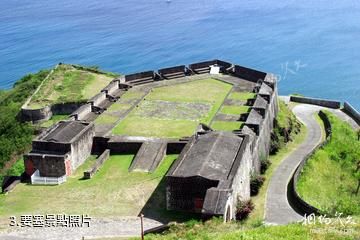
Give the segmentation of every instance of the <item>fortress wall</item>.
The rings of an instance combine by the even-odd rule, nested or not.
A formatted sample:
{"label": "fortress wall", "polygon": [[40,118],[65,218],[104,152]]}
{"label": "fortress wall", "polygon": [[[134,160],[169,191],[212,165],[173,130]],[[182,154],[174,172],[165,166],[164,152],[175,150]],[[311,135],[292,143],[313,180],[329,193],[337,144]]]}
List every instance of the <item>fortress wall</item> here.
{"label": "fortress wall", "polygon": [[89,103],[93,106],[99,106],[100,103],[106,100],[106,92],[101,92],[97,94],[88,101],[88,103]]}
{"label": "fortress wall", "polygon": [[260,80],[264,80],[266,75],[266,73],[252,69],[244,67],[237,65],[235,65],[234,72],[233,74],[238,77],[250,81],[254,82],[258,82]]}
{"label": "fortress wall", "polygon": [[223,72],[228,68],[230,68],[232,65],[232,63],[227,62],[215,59],[215,60],[206,61],[194,63],[189,65],[189,69],[196,71],[198,69],[205,68],[216,64],[220,66],[220,71]]}
{"label": "fortress wall", "polygon": [[92,177],[99,169],[108,158],[109,160],[110,155],[110,151],[111,150],[107,149],[96,159],[96,161],[92,167],[92,168],[84,172],[84,179],[88,179],[92,178]]}
{"label": "fortress wall", "polygon": [[24,156],[24,160],[25,170],[27,174],[27,175],[31,176],[36,170],[39,170],[41,176],[52,177],[58,177],[62,176],[66,174],[65,163],[66,158],[67,160],[67,155],[62,155],[40,154],[34,154],[30,153],[25,155]]}
{"label": "fortress wall", "polygon": [[62,114],[62,115],[66,114],[70,114],[75,111],[80,107],[86,103],[84,102],[75,102],[71,103],[58,103],[51,106],[51,110],[54,115],[57,114]]}
{"label": "fortress wall", "polygon": [[160,69],[159,68],[158,73],[162,75],[177,73],[185,73],[185,65],[180,65],[178,66],[171,67]]}
{"label": "fortress wall", "polygon": [[232,216],[235,216],[236,212],[236,208],[238,200],[245,201],[250,199],[250,175],[252,167],[252,157],[250,147],[251,144],[249,136],[245,136],[244,140],[238,154],[236,158],[236,164],[233,168],[234,172],[230,173],[235,176],[233,176],[231,187],[233,194],[232,203],[232,207],[233,211]]}
{"label": "fortress wall", "polygon": [[314,98],[302,97],[294,96],[290,96],[290,101],[295,102],[307,104],[317,105],[330,108],[338,109],[341,107],[341,103],[338,101],[329,100],[323,99]]}
{"label": "fortress wall", "polygon": [[126,75],[125,76],[125,82],[131,81],[134,80],[145,78],[154,78],[154,71],[146,71],[142,72],[132,74]]}
{"label": "fortress wall", "polygon": [[110,149],[111,154],[136,154],[140,148],[142,144],[142,142],[108,142],[108,149]]}
{"label": "fortress wall", "polygon": [[76,110],[84,104],[83,102],[79,102],[75,103],[61,103],[55,104],[51,106],[47,106],[39,109],[33,109],[21,108],[21,119],[24,121],[32,121],[30,122],[36,123],[49,120],[52,116],[52,115],[61,114],[61,115],[70,114]]}
{"label": "fortress wall", "polygon": [[183,149],[187,143],[188,142],[181,141],[177,141],[175,142],[168,142],[167,145],[166,154],[180,154]]}
{"label": "fortress wall", "polygon": [[353,107],[350,103],[346,102],[344,104],[344,111],[349,115],[360,125],[360,114],[358,110]]}
{"label": "fortress wall", "polygon": [[37,123],[43,121],[49,120],[52,116],[53,112],[52,114],[51,107],[47,106],[39,109],[33,109],[21,108],[21,120],[24,121],[30,121],[34,123]]}
{"label": "fortress wall", "polygon": [[261,126],[260,127],[260,131],[258,137],[255,137],[253,145],[253,169],[256,173],[260,173],[261,159],[264,158],[268,158],[269,154],[271,139],[271,133],[273,129],[274,119],[276,118],[278,111],[278,97],[277,89],[275,86],[274,92],[271,98],[271,101],[267,108],[266,113]]}
{"label": "fortress wall", "polygon": [[92,108],[91,103],[88,103],[83,105],[70,115],[72,116],[76,119],[74,120],[84,120],[89,113],[92,112]]}
{"label": "fortress wall", "polygon": [[70,151],[71,149],[71,147],[69,143],[63,143],[47,141],[35,140],[33,140],[32,145],[33,152],[34,151],[44,151],[55,152],[64,154]]}
{"label": "fortress wall", "polygon": [[95,134],[95,128],[94,124],[91,123],[80,135],[71,143],[71,155],[70,159],[72,167],[72,170],[74,170],[79,166],[84,163],[87,158],[91,155],[91,151],[93,142],[93,138]]}
{"label": "fortress wall", "polygon": [[111,139],[106,137],[95,136],[93,139],[93,143],[91,152],[93,153],[91,154],[100,154],[104,152],[107,149],[108,145],[108,141]]}

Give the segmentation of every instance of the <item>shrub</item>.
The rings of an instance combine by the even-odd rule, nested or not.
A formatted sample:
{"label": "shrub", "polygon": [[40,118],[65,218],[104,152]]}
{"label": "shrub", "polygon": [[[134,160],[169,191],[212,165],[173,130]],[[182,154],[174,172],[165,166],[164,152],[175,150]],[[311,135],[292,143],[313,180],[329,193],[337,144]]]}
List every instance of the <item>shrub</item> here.
{"label": "shrub", "polygon": [[250,184],[250,188],[251,196],[254,196],[258,194],[259,190],[263,184],[265,180],[265,177],[262,176],[257,174],[253,174],[251,177]]}
{"label": "shrub", "polygon": [[242,220],[246,219],[251,212],[254,208],[254,205],[251,200],[245,201],[241,201],[239,200],[237,205],[236,214],[236,219],[238,220]]}
{"label": "shrub", "polygon": [[271,164],[270,160],[269,159],[265,157],[261,157],[260,162],[260,170],[261,174],[264,174],[268,168]]}

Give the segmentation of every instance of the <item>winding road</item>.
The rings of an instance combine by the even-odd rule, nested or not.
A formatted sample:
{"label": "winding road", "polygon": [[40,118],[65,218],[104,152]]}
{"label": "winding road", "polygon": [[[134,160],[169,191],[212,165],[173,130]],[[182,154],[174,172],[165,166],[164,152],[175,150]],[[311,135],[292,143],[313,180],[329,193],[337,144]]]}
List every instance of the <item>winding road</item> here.
{"label": "winding road", "polygon": [[274,173],[270,181],[266,196],[265,209],[265,224],[274,225],[286,224],[302,220],[303,216],[299,215],[289,204],[287,196],[287,186],[296,169],[304,157],[310,153],[322,141],[322,130],[315,118],[315,114],[320,110],[325,109],[332,112],[344,121],[348,122],[354,129],[359,126],[347,115],[340,110],[330,109],[313,105],[303,104],[299,104],[292,109],[297,118],[308,128],[308,134],[304,142],[294,151],[284,159]]}

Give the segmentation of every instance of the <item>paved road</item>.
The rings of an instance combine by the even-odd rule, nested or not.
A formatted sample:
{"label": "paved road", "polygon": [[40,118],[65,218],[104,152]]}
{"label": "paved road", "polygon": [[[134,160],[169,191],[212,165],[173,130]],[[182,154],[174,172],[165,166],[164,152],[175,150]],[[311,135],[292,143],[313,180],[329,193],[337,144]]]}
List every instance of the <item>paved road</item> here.
{"label": "paved road", "polygon": [[[0,232],[0,240],[76,240],[100,238],[112,238],[121,236],[125,238],[137,236],[140,238],[140,219],[137,217],[118,217],[120,218],[96,219],[92,219],[89,227],[74,227],[70,228],[66,227],[52,227],[48,228],[44,227],[40,228],[20,227],[13,227],[6,232]],[[145,218],[144,221],[144,228],[145,230],[162,225],[160,222]]]}
{"label": "paved road", "polygon": [[296,222],[302,219],[300,215],[292,209],[288,202],[287,195],[287,186],[294,172],[304,157],[314,149],[320,142],[322,138],[322,132],[321,128],[315,119],[314,114],[319,111],[321,107],[310,105],[301,104],[294,107],[293,111],[300,121],[304,123],[309,131],[305,141],[297,149],[284,159],[274,173],[270,181],[267,193],[265,207],[265,222],[268,224],[287,224],[292,222]]}
{"label": "paved road", "polygon": [[296,222],[302,219],[300,215],[292,209],[287,200],[287,186],[295,170],[305,156],[309,153],[320,143],[322,136],[321,129],[314,117],[314,114],[320,110],[325,109],[333,113],[338,117],[349,124],[355,129],[359,128],[359,126],[355,121],[342,111],[337,109],[330,109],[318,106],[305,104],[300,104],[294,107],[293,111],[300,121],[304,123],[308,130],[308,135],[305,141],[295,151],[285,158],[271,178],[267,192],[265,208],[265,222],[268,224],[287,224],[292,222]]}

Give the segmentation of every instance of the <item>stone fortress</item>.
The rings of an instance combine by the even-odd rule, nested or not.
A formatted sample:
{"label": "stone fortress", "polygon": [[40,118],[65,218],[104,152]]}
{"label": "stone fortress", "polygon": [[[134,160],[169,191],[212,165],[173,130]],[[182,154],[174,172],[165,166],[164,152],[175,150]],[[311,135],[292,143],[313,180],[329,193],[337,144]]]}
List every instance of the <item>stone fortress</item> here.
{"label": "stone fortress", "polygon": [[[59,122],[46,130],[33,141],[31,152],[24,155],[24,162],[27,176],[33,184],[53,183],[58,184],[64,182],[69,175],[91,155],[116,154],[135,154],[129,171],[153,172],[167,154],[179,154],[166,175],[166,201],[168,210],[179,210],[200,213],[206,216],[223,216],[227,220],[235,218],[235,207],[238,201],[244,201],[250,199],[250,180],[251,174],[260,172],[261,159],[266,159],[269,153],[270,143],[270,135],[273,127],[273,123],[278,111],[277,88],[277,81],[274,75],[251,69],[220,60],[213,60],[186,65],[161,69],[157,71],[148,71],[122,76],[113,80],[109,85],[71,114],[69,120]],[[255,93],[254,97],[246,100],[243,104],[250,107],[248,112],[235,116],[235,120],[245,122],[240,128],[232,132],[216,131],[204,124],[200,124],[192,136],[184,136],[180,139],[137,136],[115,135],[111,133],[111,129],[123,119],[153,88],[210,78],[232,84],[232,91],[239,92],[250,92]],[[132,107],[115,116],[119,119],[115,123],[98,125],[93,122],[103,114],[107,114],[109,107],[122,99],[122,95],[132,88],[142,89],[144,94],[138,100],[132,102]],[[48,114],[44,114],[33,109],[31,113],[26,112],[25,118],[37,121],[49,118]],[[225,119],[230,116],[218,114],[217,117]],[[225,98],[228,104],[239,104]],[[101,157],[101,163],[105,160]]]}

